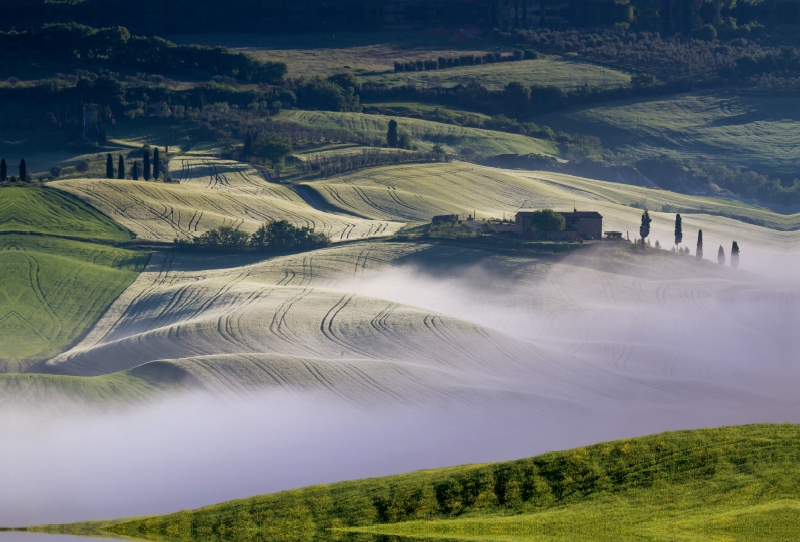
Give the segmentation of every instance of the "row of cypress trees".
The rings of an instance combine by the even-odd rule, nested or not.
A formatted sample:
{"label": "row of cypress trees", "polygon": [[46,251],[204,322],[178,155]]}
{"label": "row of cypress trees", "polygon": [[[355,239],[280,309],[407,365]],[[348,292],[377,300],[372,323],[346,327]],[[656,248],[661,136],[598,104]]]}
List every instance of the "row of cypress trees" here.
{"label": "row of cypress trees", "polygon": [[[8,172],[7,163],[5,158],[0,160],[0,182],[5,182],[8,176]],[[20,160],[19,169],[19,178],[24,181],[28,181],[28,176],[26,162],[24,158]]]}
{"label": "row of cypress trees", "polygon": [[[153,152],[152,171],[151,175],[151,165],[150,156],[148,150],[143,150],[142,171],[143,179],[149,181],[151,178],[158,179],[161,173],[161,163],[159,149],[156,147]],[[125,179],[125,166],[124,157],[119,154],[117,171],[115,176],[114,163],[112,154],[107,154],[106,174],[106,178],[112,179],[116,178],[121,179]],[[139,175],[139,162],[135,160],[131,168],[131,178],[138,181]]]}
{"label": "row of cypress trees", "polygon": [[[652,221],[647,210],[644,210],[641,221],[640,230],[640,235],[643,244],[650,231],[650,224]],[[679,246],[682,242],[683,237],[682,224],[682,219],[680,214],[676,214],[674,235],[675,237],[675,246]],[[730,256],[730,263],[733,268],[737,268],[739,264],[739,248],[738,243],[734,240],[732,244]],[[697,241],[696,254],[696,259],[703,259],[703,231],[699,228]],[[720,245],[717,256],[719,265],[724,265],[726,260],[724,248]]]}

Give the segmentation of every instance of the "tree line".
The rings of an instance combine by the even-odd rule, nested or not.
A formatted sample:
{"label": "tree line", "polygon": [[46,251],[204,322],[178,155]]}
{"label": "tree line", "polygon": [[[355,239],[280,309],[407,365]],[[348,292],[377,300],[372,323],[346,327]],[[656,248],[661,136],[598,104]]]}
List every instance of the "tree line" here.
{"label": "tree line", "polygon": [[[158,180],[162,175],[162,164],[161,155],[158,147],[152,148],[152,162],[151,159],[151,148],[148,146],[144,146],[141,151],[132,151],[129,155],[137,156],[141,152],[142,162],[134,161],[131,165],[129,172],[131,180],[139,180],[140,176],[146,181],[153,179]],[[118,157],[117,166],[115,170],[113,155],[109,152],[106,159],[106,178],[111,179],[118,179],[122,180],[126,179],[125,159],[121,153]],[[169,176],[165,174],[165,180],[172,181]]]}
{"label": "tree line", "polygon": [[250,235],[236,228],[224,226],[207,231],[200,236],[188,240],[175,238],[174,245],[181,250],[219,252],[269,252],[273,253],[315,249],[330,245],[330,238],[323,233],[317,233],[314,228],[306,227],[297,227],[286,220],[281,220],[262,224],[254,234]]}
{"label": "tree line", "polygon": [[[683,241],[683,233],[682,218],[680,214],[676,214],[675,220],[674,237],[674,245],[671,251],[689,255],[690,251],[688,247],[679,247]],[[639,231],[640,241],[643,247],[650,232],[650,225],[652,221],[646,208],[642,215]],[[730,266],[737,269],[739,265],[740,249],[738,243],[734,240],[731,247],[730,254]],[[698,260],[702,260],[704,257],[703,232],[699,228],[697,236],[695,256]],[[724,265],[726,262],[724,247],[720,245],[717,252],[717,260],[720,265]],[[660,248],[658,241],[655,248]]]}
{"label": "tree line", "polygon": [[233,53],[222,47],[209,47],[194,45],[178,45],[159,37],[134,36],[124,27],[94,28],[74,23],[45,24],[39,29],[22,32],[0,32],[0,50],[32,61],[77,63],[113,69],[145,71],[151,73],[193,75],[208,78],[217,75],[231,76],[244,81],[272,83],[281,81],[286,76],[287,68],[284,62],[262,62],[244,53]]}
{"label": "tree line", "polygon": [[462,66],[471,66],[495,63],[534,59],[538,58],[538,53],[530,48],[525,50],[515,50],[511,55],[504,55],[501,53],[487,53],[483,55],[463,55],[448,57],[441,56],[436,59],[419,60],[402,62],[398,61],[394,61],[394,70],[396,73],[401,72],[409,72],[431,70],[442,70]]}
{"label": "tree line", "polygon": [[359,152],[330,155],[322,155],[298,161],[296,166],[298,170],[305,174],[316,174],[322,177],[326,177],[362,168],[405,163],[432,163],[449,161],[449,157],[441,150],[437,152],[414,151],[408,152],[389,152],[378,149],[366,149]]}

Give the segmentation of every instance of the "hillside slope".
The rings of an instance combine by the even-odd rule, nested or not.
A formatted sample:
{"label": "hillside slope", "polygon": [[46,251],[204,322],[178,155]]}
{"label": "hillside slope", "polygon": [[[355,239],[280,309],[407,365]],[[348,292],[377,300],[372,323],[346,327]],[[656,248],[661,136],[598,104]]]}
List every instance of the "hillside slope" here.
{"label": "hillside slope", "polygon": [[[800,458],[800,427],[786,424],[750,426],[675,432],[606,443],[509,462],[424,471],[403,475],[318,486],[249,498],[170,515],[95,523],[89,527],[97,532],[155,541],[182,542],[191,540],[218,541],[231,539],[294,541],[313,539],[341,539],[349,531],[459,540],[514,541],[596,540],[695,541],[728,540],[790,540],[798,537]],[[79,532],[88,526],[80,524],[37,528],[45,532]]]}

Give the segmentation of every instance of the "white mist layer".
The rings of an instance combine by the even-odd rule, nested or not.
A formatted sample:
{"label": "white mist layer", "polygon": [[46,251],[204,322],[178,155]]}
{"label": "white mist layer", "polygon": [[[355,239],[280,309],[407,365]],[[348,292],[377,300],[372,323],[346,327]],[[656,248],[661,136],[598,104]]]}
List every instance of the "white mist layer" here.
{"label": "white mist layer", "polygon": [[661,279],[605,273],[565,262],[557,264],[524,264],[520,269],[406,267],[351,280],[328,283],[326,287],[430,310],[479,325],[537,346],[544,354],[534,359],[520,359],[517,372],[507,363],[501,373],[455,371],[451,386],[425,400],[417,391],[368,410],[345,396],[299,388],[265,391],[242,397],[212,397],[198,393],[121,414],[45,419],[29,413],[4,413],[0,425],[0,525],[21,525],[161,513],[308,485],[469,463],[506,460],[597,442],[669,430],[763,422],[800,422],[798,336],[800,290],[795,283],[777,283],[742,273]]}

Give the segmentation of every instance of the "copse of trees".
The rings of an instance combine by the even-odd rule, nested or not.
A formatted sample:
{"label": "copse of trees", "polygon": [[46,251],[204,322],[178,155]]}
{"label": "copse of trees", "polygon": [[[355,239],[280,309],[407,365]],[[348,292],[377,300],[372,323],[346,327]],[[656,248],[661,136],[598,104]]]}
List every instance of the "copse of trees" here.
{"label": "copse of trees", "polygon": [[532,230],[537,232],[554,231],[562,231],[566,226],[566,219],[560,214],[551,209],[542,209],[532,213],[530,219],[530,225]]}
{"label": "copse of trees", "polygon": [[351,82],[337,75],[326,78],[319,76],[304,78],[297,82],[294,91],[297,97],[297,105],[303,109],[350,112],[361,112],[360,96],[356,93],[360,90],[360,85],[342,87],[340,83],[346,85]]}
{"label": "copse of trees", "polygon": [[451,160],[443,150],[428,152],[422,151],[400,152],[389,152],[378,149],[366,149],[359,153],[352,153],[333,155],[322,155],[300,161],[296,166],[303,174],[317,174],[321,177],[326,177],[363,168],[406,163],[428,163],[445,162]]}
{"label": "copse of trees", "polygon": [[194,45],[178,45],[158,37],[132,36],[125,27],[102,28],[98,29],[74,23],[62,24],[47,24],[32,32],[0,32],[0,50],[32,59],[44,58],[50,61],[73,62],[96,65],[108,68],[137,70],[149,73],[201,75],[208,78],[218,75],[234,77],[243,81],[273,83],[281,81],[286,76],[287,68],[284,62],[262,62],[246,54],[233,53],[222,47],[213,48]]}
{"label": "copse of trees", "polygon": [[330,242],[329,237],[322,233],[316,233],[314,228],[304,227],[299,228],[285,220],[263,224],[252,236],[240,230],[225,226],[207,231],[200,236],[189,240],[174,239],[177,249],[218,252],[244,252],[248,251],[265,252],[287,252],[299,250],[306,250],[328,246]]}

